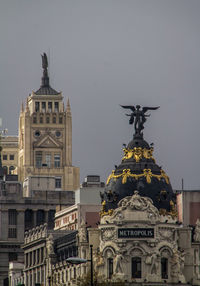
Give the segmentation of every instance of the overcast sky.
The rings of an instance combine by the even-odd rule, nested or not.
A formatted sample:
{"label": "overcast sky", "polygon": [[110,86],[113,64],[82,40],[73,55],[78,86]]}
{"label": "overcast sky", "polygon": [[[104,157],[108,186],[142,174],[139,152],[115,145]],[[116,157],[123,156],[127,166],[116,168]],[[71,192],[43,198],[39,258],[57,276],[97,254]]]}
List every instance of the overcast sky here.
{"label": "overcast sky", "polygon": [[184,178],[185,189],[200,189],[200,173],[199,169],[200,155],[200,128],[199,124],[200,104],[200,0],[137,0],[78,0],[37,0],[33,1],[21,0],[0,0],[0,96],[1,100],[0,109],[0,115],[3,119],[3,128],[8,128],[8,135],[17,135],[20,105],[32,91],[39,89],[42,72],[41,67],[41,53],[46,52],[49,57],[50,75],[51,86],[62,93],[66,101],[69,96],[72,111],[73,129],[73,164],[80,167],[81,182],[87,174],[99,174],[104,181],[116,164],[120,164],[122,156],[122,143],[128,143],[132,138],[133,126],[129,125],[125,112],[119,105],[127,105],[160,106],[159,110],[151,112],[151,116],[145,126],[144,137],[149,143],[154,142],[154,157],[170,177],[173,189],[181,189],[181,178]]}

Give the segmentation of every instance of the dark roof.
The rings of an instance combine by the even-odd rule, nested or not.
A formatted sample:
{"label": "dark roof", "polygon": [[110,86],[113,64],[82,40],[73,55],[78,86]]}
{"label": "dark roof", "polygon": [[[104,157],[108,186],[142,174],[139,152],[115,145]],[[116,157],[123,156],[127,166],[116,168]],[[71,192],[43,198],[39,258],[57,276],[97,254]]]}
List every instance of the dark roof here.
{"label": "dark roof", "polygon": [[60,93],[58,92],[52,88],[51,88],[50,84],[49,86],[42,86],[34,93],[37,95],[56,95]]}

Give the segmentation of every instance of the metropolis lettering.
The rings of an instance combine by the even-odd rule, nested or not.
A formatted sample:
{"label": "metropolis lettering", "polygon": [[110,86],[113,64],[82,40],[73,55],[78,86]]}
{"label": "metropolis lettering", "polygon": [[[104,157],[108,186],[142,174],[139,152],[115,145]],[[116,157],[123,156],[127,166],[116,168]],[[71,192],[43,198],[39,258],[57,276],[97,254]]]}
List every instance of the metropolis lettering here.
{"label": "metropolis lettering", "polygon": [[152,228],[120,228],[122,229],[118,229],[118,238],[153,238],[154,236],[154,229]]}

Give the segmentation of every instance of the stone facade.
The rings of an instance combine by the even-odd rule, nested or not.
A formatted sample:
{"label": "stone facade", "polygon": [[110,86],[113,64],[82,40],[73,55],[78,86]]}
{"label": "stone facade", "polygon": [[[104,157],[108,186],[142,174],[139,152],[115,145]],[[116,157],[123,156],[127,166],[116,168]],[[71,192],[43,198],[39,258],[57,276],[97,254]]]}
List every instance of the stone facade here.
{"label": "stone facade", "polygon": [[[74,193],[71,191],[57,191],[33,190],[30,197],[24,197],[21,183],[17,181],[17,176],[13,175],[6,176],[7,181],[1,180],[0,183],[0,286],[6,286],[8,282],[8,272],[9,262],[16,262],[23,263],[24,259],[23,251],[21,247],[24,242],[24,232],[46,222],[52,230],[54,226],[54,215],[56,211],[68,206],[74,204]],[[16,181],[12,180],[16,178]]]}

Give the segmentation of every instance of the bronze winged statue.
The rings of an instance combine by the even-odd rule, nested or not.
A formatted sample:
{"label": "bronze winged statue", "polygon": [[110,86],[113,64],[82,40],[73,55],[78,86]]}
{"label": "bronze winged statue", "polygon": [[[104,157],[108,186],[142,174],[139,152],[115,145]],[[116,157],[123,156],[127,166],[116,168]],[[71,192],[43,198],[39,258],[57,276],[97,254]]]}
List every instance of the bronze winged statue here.
{"label": "bronze winged statue", "polygon": [[134,126],[136,134],[141,135],[141,132],[144,128],[144,123],[146,122],[146,118],[150,116],[151,115],[144,114],[149,110],[156,110],[160,107],[144,107],[141,109],[140,110],[141,106],[139,105],[134,106],[128,105],[121,105],[121,107],[127,109],[129,109],[133,112],[130,114],[125,114],[130,117],[129,124],[133,124],[134,122]]}

